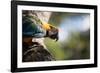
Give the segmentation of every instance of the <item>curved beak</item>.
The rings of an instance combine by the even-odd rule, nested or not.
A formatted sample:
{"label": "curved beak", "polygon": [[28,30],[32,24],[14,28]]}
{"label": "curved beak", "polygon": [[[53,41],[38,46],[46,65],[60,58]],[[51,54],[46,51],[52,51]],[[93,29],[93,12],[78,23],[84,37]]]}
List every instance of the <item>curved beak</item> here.
{"label": "curved beak", "polygon": [[57,28],[54,27],[53,26],[49,32],[49,35],[51,39],[53,39],[57,41],[59,40],[59,35],[58,37],[59,31]]}

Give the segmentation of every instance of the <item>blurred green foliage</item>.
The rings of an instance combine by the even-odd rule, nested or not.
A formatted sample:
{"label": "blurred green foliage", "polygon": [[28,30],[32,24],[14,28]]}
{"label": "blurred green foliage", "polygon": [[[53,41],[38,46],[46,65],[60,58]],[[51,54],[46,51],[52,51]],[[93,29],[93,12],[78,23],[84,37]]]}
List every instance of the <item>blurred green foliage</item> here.
{"label": "blurred green foliage", "polygon": [[57,60],[61,60],[65,58],[66,57],[65,54],[64,49],[63,51],[60,43],[55,41],[48,38],[46,38],[45,41],[44,41],[47,47],[50,51],[51,53],[52,51],[52,54],[55,58]]}

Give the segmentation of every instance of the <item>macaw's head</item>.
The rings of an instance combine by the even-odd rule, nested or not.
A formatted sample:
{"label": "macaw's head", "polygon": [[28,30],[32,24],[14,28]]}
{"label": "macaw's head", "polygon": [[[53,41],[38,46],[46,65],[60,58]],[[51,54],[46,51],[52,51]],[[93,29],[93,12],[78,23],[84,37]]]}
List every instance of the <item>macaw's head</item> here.
{"label": "macaw's head", "polygon": [[43,23],[42,27],[45,29],[47,33],[46,32],[46,37],[48,37],[57,41],[59,39],[58,35],[59,31],[58,28],[55,27],[50,24],[46,23]]}

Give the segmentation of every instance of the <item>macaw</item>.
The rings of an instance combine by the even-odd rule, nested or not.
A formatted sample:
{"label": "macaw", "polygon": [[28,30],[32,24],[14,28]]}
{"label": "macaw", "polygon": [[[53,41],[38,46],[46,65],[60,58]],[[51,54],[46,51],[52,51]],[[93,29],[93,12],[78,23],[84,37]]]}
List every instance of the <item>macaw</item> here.
{"label": "macaw", "polygon": [[24,17],[23,20],[23,36],[30,37],[42,38],[43,37],[51,37],[49,38],[58,40],[58,28],[57,28],[54,26],[43,21],[40,21],[40,23],[36,23],[32,21],[32,18],[28,17]]}
{"label": "macaw", "polygon": [[[28,16],[27,17],[23,17],[22,26],[23,40],[23,54],[22,54],[23,56],[22,61],[25,62],[41,61],[55,61],[55,58],[53,56],[48,50],[45,46],[44,42],[42,42],[44,41],[40,39],[47,37],[48,37],[55,40],[55,39],[58,40],[58,28],[54,27],[54,26],[43,21],[41,21],[38,23],[37,23],[38,21],[36,21],[32,18]],[[34,43],[33,41],[34,39]]]}

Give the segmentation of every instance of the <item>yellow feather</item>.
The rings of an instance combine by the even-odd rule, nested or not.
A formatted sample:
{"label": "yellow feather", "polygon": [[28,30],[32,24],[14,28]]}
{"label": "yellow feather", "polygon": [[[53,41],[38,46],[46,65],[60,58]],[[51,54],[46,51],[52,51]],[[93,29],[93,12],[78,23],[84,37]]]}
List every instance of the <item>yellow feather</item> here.
{"label": "yellow feather", "polygon": [[41,26],[46,30],[50,30],[51,28],[50,29],[50,24],[46,23],[47,22],[42,22],[43,25]]}

